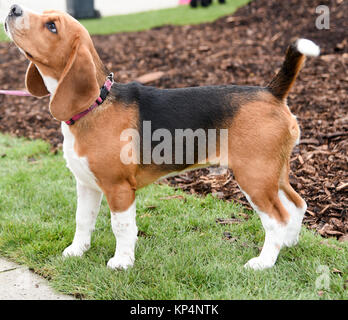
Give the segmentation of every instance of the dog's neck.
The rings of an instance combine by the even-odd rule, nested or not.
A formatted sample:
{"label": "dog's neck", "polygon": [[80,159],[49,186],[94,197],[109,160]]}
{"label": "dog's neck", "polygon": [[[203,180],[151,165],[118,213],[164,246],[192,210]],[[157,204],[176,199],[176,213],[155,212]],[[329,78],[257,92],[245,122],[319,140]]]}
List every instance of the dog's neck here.
{"label": "dog's neck", "polygon": [[110,73],[106,67],[101,60],[98,54],[94,48],[93,48],[92,52],[91,52],[96,69],[96,74],[97,80],[99,87],[102,87],[104,84],[106,78]]}

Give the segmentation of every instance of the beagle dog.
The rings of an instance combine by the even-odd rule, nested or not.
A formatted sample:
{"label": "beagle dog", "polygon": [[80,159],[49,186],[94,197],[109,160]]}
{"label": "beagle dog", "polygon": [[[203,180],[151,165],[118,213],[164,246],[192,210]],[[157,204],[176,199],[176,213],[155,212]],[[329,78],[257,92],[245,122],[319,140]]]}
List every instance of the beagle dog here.
{"label": "beagle dog", "polygon": [[[287,106],[286,99],[306,56],[319,56],[319,47],[308,39],[299,39],[288,47],[283,65],[268,86],[260,87],[225,85],[175,89],[159,89],[134,82],[126,84],[115,83],[98,56],[88,32],[79,22],[66,13],[55,11],[47,11],[40,15],[14,4],[4,24],[6,32],[30,62],[26,74],[26,88],[35,97],[51,95],[49,108],[53,117],[61,122],[64,138],[63,151],[68,166],[76,178],[77,190],[76,232],[72,244],[63,251],[64,256],[81,256],[90,247],[91,239],[103,193],[110,207],[112,229],[117,241],[115,256],[108,261],[108,267],[115,269],[125,269],[134,265],[137,236],[135,191],[165,176],[211,164],[221,164],[222,151],[228,155],[225,163],[233,172],[236,180],[252,207],[260,216],[265,232],[265,241],[260,255],[248,261],[245,266],[257,270],[274,266],[281,247],[295,245],[298,241],[302,220],[306,210],[306,203],[294,190],[289,183],[289,160],[293,148],[299,141],[300,131],[296,119]],[[199,130],[204,133],[224,128],[226,135],[218,134],[211,140],[225,147],[212,158],[207,152],[198,153],[197,138],[193,144],[193,161],[184,160],[171,162],[155,161],[151,155],[162,142],[161,137],[148,142],[156,131],[161,128],[167,133],[174,135],[179,130]],[[137,139],[124,139],[123,134],[126,130],[138,131],[141,149],[135,158],[141,161],[123,161],[121,156],[126,146],[135,147]],[[168,145],[177,152],[176,139]],[[144,133],[145,124],[150,131],[150,135]],[[168,158],[177,160],[173,154]]]}

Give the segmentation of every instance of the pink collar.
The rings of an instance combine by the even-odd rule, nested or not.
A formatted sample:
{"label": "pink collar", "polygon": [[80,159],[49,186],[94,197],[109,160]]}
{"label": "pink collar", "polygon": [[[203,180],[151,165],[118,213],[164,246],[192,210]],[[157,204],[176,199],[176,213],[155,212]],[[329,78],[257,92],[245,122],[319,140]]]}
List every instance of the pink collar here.
{"label": "pink collar", "polygon": [[91,111],[103,103],[107,97],[109,93],[114,82],[114,73],[109,73],[111,74],[107,77],[106,81],[100,91],[100,95],[93,105],[91,106],[86,110],[74,116],[69,120],[64,122],[67,123],[65,124],[72,125],[77,121],[86,115]]}

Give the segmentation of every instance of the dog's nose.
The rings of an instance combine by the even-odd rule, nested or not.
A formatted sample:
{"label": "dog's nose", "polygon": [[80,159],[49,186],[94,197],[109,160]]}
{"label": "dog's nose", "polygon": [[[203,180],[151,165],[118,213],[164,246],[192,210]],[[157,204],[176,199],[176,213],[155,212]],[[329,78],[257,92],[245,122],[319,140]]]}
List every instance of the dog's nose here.
{"label": "dog's nose", "polygon": [[9,16],[19,17],[23,15],[23,11],[21,7],[19,5],[15,4],[16,5],[11,6]]}

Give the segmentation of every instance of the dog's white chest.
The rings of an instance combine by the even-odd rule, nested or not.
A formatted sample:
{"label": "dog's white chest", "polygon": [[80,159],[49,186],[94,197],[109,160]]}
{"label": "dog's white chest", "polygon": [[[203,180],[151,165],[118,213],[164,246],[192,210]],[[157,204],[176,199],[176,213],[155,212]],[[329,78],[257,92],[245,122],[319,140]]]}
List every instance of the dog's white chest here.
{"label": "dog's white chest", "polygon": [[97,185],[95,176],[91,171],[89,167],[88,160],[86,157],[79,157],[76,153],[74,149],[75,138],[71,132],[68,125],[62,122],[61,129],[62,127],[62,131],[64,138],[63,147],[64,157],[67,163],[67,166],[71,171],[74,175],[78,183],[79,183],[96,190],[101,191],[100,187]]}

